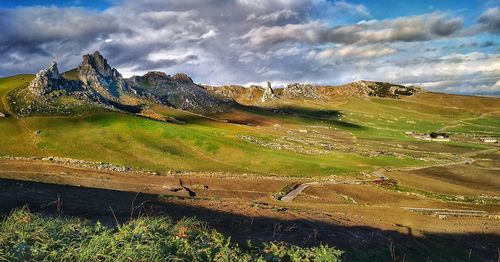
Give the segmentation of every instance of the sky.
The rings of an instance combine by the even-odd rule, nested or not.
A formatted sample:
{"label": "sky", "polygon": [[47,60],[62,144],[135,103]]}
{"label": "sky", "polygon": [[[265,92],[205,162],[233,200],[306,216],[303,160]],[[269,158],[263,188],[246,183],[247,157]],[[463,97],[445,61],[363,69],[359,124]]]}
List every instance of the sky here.
{"label": "sky", "polygon": [[72,69],[81,64],[81,55],[99,50],[112,66],[117,68],[125,77],[144,74],[149,71],[163,71],[168,74],[187,73],[197,83],[214,85],[233,84],[261,84],[269,80],[275,87],[295,82],[336,85],[361,79],[422,86],[430,90],[460,94],[500,95],[500,0],[425,0],[403,1],[381,0],[377,1],[361,0],[114,0],[0,0],[0,77],[23,73],[34,73],[46,67],[53,60],[58,62],[60,71]]}

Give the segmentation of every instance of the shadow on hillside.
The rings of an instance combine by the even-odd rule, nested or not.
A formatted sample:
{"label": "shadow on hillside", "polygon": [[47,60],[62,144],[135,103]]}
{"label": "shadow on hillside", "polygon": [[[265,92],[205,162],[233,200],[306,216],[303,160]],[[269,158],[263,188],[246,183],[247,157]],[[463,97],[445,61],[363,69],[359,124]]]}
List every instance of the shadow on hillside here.
{"label": "shadow on hillside", "polygon": [[[167,215],[176,220],[186,216],[193,216],[208,223],[214,228],[240,242],[250,239],[257,241],[280,241],[301,246],[315,246],[321,243],[337,247],[347,252],[344,257],[347,261],[402,261],[403,257],[411,261],[467,261],[471,249],[471,260],[496,261],[498,256],[497,249],[500,244],[500,236],[491,234],[440,234],[424,233],[424,237],[414,237],[409,227],[407,235],[394,231],[361,226],[349,227],[337,225],[333,219],[331,223],[307,220],[284,220],[268,217],[251,217],[204,208],[185,205],[178,202],[152,195],[68,186],[0,179],[0,215],[7,215],[13,209],[28,205],[31,211],[52,215],[72,216],[101,221],[110,226],[114,225],[115,221],[110,210],[112,210],[121,224],[131,218],[132,202],[136,207],[141,206],[140,210],[135,210],[135,215],[142,214],[157,216]],[[390,250],[391,242],[396,246],[395,256],[400,259],[392,260]]]}
{"label": "shadow on hillside", "polygon": [[323,109],[319,109],[309,108],[290,106],[281,106],[274,108],[268,108],[252,106],[238,106],[240,110],[255,114],[260,115],[271,117],[290,116],[304,119],[305,120],[311,120],[320,122],[335,126],[354,129],[360,129],[364,128],[363,126],[350,122],[342,120],[342,114],[339,110]]}

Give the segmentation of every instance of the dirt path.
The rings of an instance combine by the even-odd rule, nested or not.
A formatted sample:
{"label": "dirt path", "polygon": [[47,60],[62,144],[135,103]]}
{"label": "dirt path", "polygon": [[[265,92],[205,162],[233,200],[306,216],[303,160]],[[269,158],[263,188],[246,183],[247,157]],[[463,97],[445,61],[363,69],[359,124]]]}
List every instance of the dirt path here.
{"label": "dirt path", "polygon": [[317,182],[319,181],[305,183],[301,184],[289,192],[284,196],[279,199],[284,202],[290,202],[294,200],[298,195],[306,189],[312,186],[330,185],[339,184],[357,184],[371,182],[375,181],[377,179],[367,179],[365,180],[353,180],[335,181],[331,181]]}

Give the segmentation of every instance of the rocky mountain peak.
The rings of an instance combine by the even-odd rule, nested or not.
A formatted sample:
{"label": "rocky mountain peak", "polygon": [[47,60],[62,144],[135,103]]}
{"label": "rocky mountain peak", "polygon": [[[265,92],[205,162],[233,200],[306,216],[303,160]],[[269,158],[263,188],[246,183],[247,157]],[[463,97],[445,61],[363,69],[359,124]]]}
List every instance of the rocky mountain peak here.
{"label": "rocky mountain peak", "polygon": [[83,83],[84,87],[93,89],[106,98],[114,100],[115,98],[119,97],[122,92],[130,91],[127,86],[120,73],[115,68],[111,68],[106,59],[97,51],[92,54],[87,54],[83,56],[83,61],[79,69],[79,80]]}
{"label": "rocky mountain peak", "polygon": [[83,56],[83,61],[81,67],[83,70],[87,70],[91,68],[95,70],[98,73],[104,76],[111,76],[112,74],[113,69],[108,64],[106,59],[97,51],[96,51],[92,54],[87,54]]}

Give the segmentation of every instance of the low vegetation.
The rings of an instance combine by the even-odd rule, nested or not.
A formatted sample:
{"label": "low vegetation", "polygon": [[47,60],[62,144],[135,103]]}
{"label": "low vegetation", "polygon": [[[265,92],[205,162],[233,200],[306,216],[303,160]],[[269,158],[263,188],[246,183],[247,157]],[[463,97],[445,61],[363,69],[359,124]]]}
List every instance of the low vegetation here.
{"label": "low vegetation", "polygon": [[258,244],[250,242],[240,245],[216,231],[208,228],[206,224],[194,219],[188,218],[175,222],[168,218],[156,218],[142,217],[112,228],[97,223],[76,219],[49,218],[30,212],[26,207],[12,213],[0,223],[0,261],[161,261],[340,261],[342,252],[334,248],[322,245],[317,247],[303,248],[276,243],[266,243]]}

